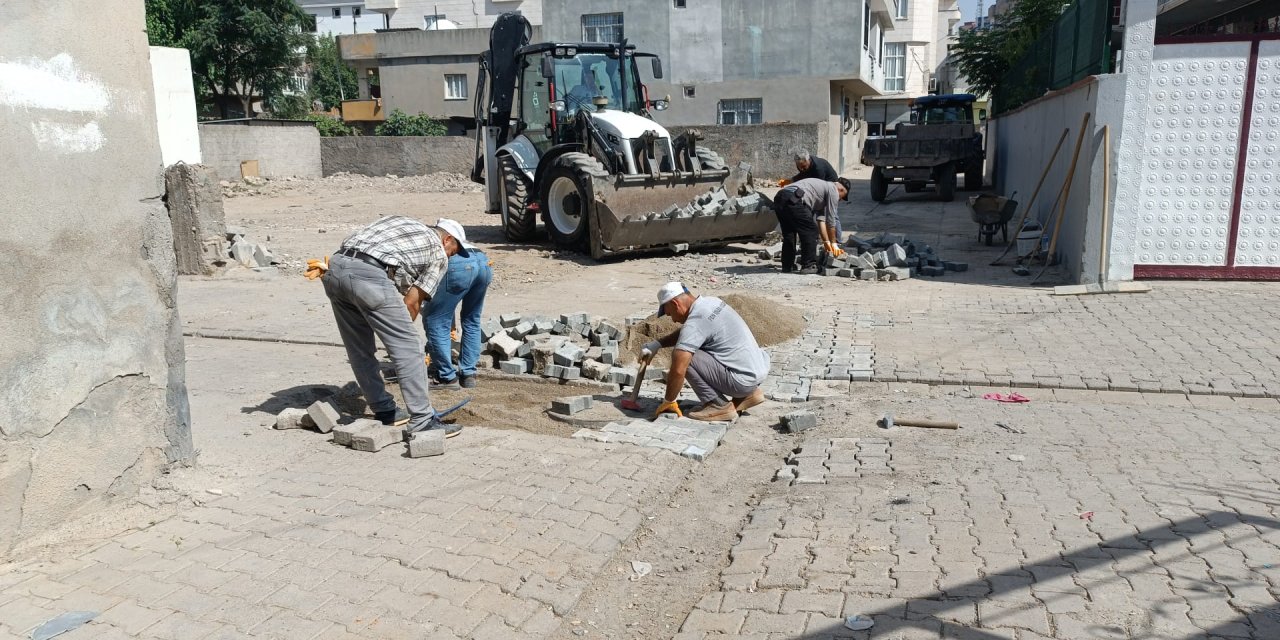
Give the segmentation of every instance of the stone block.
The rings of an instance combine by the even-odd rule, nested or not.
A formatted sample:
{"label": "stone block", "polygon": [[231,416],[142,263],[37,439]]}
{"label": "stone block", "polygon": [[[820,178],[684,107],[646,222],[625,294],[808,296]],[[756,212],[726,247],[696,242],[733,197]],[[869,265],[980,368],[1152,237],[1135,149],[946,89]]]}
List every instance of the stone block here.
{"label": "stone block", "polygon": [[853,269],[847,268],[841,268],[836,271],[835,275],[839,277],[850,278],[854,277],[855,273]]}
{"label": "stone block", "polygon": [[587,378],[593,380],[606,380],[611,368],[610,364],[604,363],[597,360],[588,359],[583,362],[581,369],[582,375]]}
{"label": "stone block", "polygon": [[603,348],[599,346],[593,346],[593,347],[586,349],[584,356],[583,355],[584,360],[594,360],[599,361],[603,352]]}
{"label": "stone block", "polygon": [[627,386],[634,384],[637,373],[634,368],[612,367],[609,371],[607,381],[616,384]]}
{"label": "stone block", "polygon": [[562,322],[555,322],[552,328],[551,333],[555,335],[562,335],[567,333],[569,328],[568,326]]}
{"label": "stone block", "polygon": [[517,350],[515,354],[515,358],[527,358],[531,356],[534,345],[526,339]]}
{"label": "stone block", "polygon": [[619,347],[615,344],[613,345],[607,345],[602,347],[601,350],[600,362],[607,364],[615,364],[619,355]]}
{"label": "stone block", "polygon": [[678,455],[701,462],[706,460],[706,459],[710,454],[712,452],[696,445],[689,445],[681,451]]}
{"label": "stone block", "polygon": [[902,267],[907,266],[907,252],[903,247],[897,244],[893,244],[885,252],[888,263],[886,266]]}
{"label": "stone block", "polygon": [[516,358],[499,363],[499,369],[504,373],[518,375],[527,374],[531,369],[531,361],[523,358]]}
{"label": "stone block", "polygon": [[400,427],[379,424],[378,426],[364,429],[351,435],[351,448],[359,451],[376,452],[398,441],[403,441],[403,433]]}
{"label": "stone block", "polygon": [[340,414],[332,402],[328,400],[322,400],[314,403],[308,407],[307,412],[311,419],[315,424],[317,429],[322,433],[328,433],[338,426],[338,422],[340,418]]}
{"label": "stone block", "polygon": [[349,424],[336,427],[332,432],[332,440],[335,444],[350,447],[353,435],[367,428],[380,427],[385,426],[377,420],[371,419],[358,419]]}
{"label": "stone block", "polygon": [[570,326],[580,326],[588,323],[589,316],[586,312],[579,312],[578,313],[566,314],[562,314],[560,317],[560,322]]}
{"label": "stone block", "polygon": [[554,364],[566,367],[571,367],[581,362],[584,358],[585,354],[585,350],[579,346],[570,342],[565,342],[555,349],[553,353],[553,360]]}
{"label": "stone block", "polygon": [[592,395],[581,395],[579,396],[574,396],[558,398],[552,401],[550,409],[554,412],[566,415],[572,415],[591,408],[593,401]]}
{"label": "stone block", "polygon": [[579,367],[573,366],[569,367],[562,367],[556,377],[563,380],[575,380],[581,378],[581,371]]}
{"label": "stone block", "polygon": [[511,313],[507,314],[502,314],[499,319],[500,325],[504,328],[512,328],[518,325],[522,320],[522,315],[518,313]]}
{"label": "stone block", "polygon": [[760,259],[772,261],[772,260],[779,259],[781,254],[782,244],[778,243],[760,250],[758,254]]}
{"label": "stone block", "polygon": [[533,333],[534,329],[534,323],[527,321],[522,321],[514,327],[508,329],[508,333],[512,338],[520,340]]}
{"label": "stone block", "polygon": [[554,364],[547,364],[541,371],[541,375],[545,377],[559,378],[566,367]]}
{"label": "stone block", "polygon": [[541,343],[533,347],[531,354],[531,370],[536,372],[543,371],[547,367],[554,364],[554,353],[557,346],[547,343]]}
{"label": "stone block", "polygon": [[924,276],[935,277],[943,276],[947,270],[941,266],[923,266],[919,269],[919,273]]}
{"label": "stone block", "polygon": [[801,410],[782,415],[781,418],[781,423],[788,433],[797,433],[817,426],[817,417],[813,412]]}
{"label": "stone block", "polygon": [[443,455],[445,451],[445,433],[440,428],[414,433],[408,443],[408,453],[410,458],[417,458]]}
{"label": "stone block", "polygon": [[258,266],[254,257],[255,245],[242,240],[231,245],[230,254],[232,259],[246,267],[251,267]]}
{"label": "stone block", "polygon": [[278,263],[273,253],[263,245],[259,244],[254,246],[253,259],[257,267],[268,267]]}
{"label": "stone block", "polygon": [[877,279],[878,275],[877,270],[873,269],[861,269],[858,275],[859,279],[866,281],[873,281]]}
{"label": "stone block", "polygon": [[534,334],[550,334],[555,325],[553,321],[549,319],[540,318],[534,321]]}
{"label": "stone block", "polygon": [[485,320],[481,324],[481,335],[482,341],[487,342],[504,330],[501,325],[496,319],[490,318]]}
{"label": "stone block", "polygon": [[890,280],[905,280],[910,278],[911,276],[909,268],[903,267],[888,267],[878,270],[878,275],[882,278],[886,278]]}
{"label": "stone block", "polygon": [[310,417],[307,410],[298,408],[286,408],[278,414],[274,428],[278,430],[296,429],[316,426]]}
{"label": "stone block", "polygon": [[943,266],[945,270],[957,272],[964,272],[968,270],[968,263],[960,262],[944,261]]}
{"label": "stone block", "polygon": [[506,333],[499,333],[488,342],[490,349],[507,358],[515,357],[522,344],[522,342],[512,337]]}

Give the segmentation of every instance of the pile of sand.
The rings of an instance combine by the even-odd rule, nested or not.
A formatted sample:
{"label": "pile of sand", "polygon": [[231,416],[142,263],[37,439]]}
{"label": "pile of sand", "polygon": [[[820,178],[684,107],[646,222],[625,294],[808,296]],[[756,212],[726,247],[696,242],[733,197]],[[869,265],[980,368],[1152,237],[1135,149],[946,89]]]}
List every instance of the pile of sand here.
{"label": "pile of sand", "polygon": [[[806,324],[801,310],[758,297],[740,294],[731,294],[721,297],[742,317],[761,346],[768,346],[788,341],[800,335]],[[622,360],[626,363],[635,362],[642,346],[650,340],[668,335],[678,329],[679,325],[667,317],[652,316],[643,322],[630,327],[622,344]],[[654,366],[665,367],[670,364],[670,350],[662,350],[654,360]]]}

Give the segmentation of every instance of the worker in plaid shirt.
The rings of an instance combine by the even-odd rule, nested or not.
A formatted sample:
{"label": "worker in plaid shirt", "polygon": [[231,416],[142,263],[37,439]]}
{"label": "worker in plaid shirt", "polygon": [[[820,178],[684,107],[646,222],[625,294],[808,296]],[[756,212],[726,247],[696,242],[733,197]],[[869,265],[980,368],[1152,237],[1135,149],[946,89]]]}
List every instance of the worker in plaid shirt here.
{"label": "worker in plaid shirt", "polygon": [[[450,437],[460,432],[460,425],[448,425],[439,420],[429,400],[427,371],[415,322],[424,303],[431,298],[447,269],[449,256],[467,256],[465,232],[458,222],[441,218],[434,227],[404,216],[387,216],[348,236],[334,255],[322,278],[354,374],[376,419],[387,425],[405,425],[407,433],[440,428]],[[382,341],[395,367],[407,412],[397,408],[395,400],[386,390],[375,351],[375,335]]]}

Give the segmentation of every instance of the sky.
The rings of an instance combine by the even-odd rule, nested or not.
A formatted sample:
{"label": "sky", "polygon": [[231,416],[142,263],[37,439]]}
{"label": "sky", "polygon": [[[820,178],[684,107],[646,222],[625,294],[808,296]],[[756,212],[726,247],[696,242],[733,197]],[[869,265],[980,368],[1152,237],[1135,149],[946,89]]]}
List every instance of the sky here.
{"label": "sky", "polygon": [[[978,0],[960,0],[959,4],[962,12],[963,20],[966,21],[970,21],[974,19],[975,15],[976,7]],[[993,4],[994,0],[988,0],[986,3],[987,7]]]}

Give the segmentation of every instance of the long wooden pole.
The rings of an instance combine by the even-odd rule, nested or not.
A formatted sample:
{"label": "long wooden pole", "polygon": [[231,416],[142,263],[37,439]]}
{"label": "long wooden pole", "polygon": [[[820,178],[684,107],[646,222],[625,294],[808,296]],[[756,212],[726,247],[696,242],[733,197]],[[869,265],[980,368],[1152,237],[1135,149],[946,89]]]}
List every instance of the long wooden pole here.
{"label": "long wooden pole", "polygon": [[1056,245],[1069,200],[1070,190],[1073,183],[1074,172],[1078,162],[1079,156],[1088,127],[1091,113],[1086,113],[1083,118],[1081,127],[1073,154],[1072,161],[1067,174],[1059,209],[1049,247],[1045,257],[1046,265],[1051,261],[1056,249]]}
{"label": "long wooden pole", "polygon": [[1110,178],[1109,125],[1103,125],[1103,184],[1102,221],[1099,264],[1099,273],[1098,284],[1101,285],[1107,281],[1107,275],[1109,259],[1110,219]]}
{"label": "long wooden pole", "polygon": [[1069,127],[1063,131],[1056,146],[1044,168],[1030,199],[1025,206],[1016,226],[1014,235],[1003,253],[990,264],[996,265],[1003,259],[1016,244],[1018,234],[1029,216],[1030,211],[1065,140],[1069,133]]}

